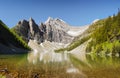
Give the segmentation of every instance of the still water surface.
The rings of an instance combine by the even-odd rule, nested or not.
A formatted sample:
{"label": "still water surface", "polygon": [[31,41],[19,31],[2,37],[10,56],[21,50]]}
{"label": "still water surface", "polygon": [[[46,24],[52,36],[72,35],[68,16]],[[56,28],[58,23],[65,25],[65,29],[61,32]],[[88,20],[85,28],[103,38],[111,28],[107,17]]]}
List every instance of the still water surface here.
{"label": "still water surface", "polygon": [[[111,57],[90,55],[86,55],[82,57],[77,57],[74,55],[70,53],[63,53],[45,52],[39,52],[35,51],[27,54],[13,55],[0,55],[0,78],[6,78],[4,77],[15,78],[120,78],[120,58],[118,57]],[[81,58],[85,58],[86,59],[81,59]]]}

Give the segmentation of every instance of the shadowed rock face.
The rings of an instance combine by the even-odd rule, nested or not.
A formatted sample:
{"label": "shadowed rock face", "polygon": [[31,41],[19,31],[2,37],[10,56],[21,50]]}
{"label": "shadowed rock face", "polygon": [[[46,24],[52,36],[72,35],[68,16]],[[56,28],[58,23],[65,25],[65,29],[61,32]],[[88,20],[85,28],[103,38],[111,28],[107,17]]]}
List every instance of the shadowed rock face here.
{"label": "shadowed rock face", "polygon": [[27,37],[28,39],[28,33],[30,28],[29,27],[29,22],[25,20],[20,20],[22,21],[19,21],[17,25],[15,25],[17,26],[13,28],[17,34],[23,38],[27,43],[28,41]]}
{"label": "shadowed rock face", "polygon": [[23,38],[27,43],[29,40],[30,39],[34,40],[39,41],[40,37],[40,31],[38,26],[32,18],[31,17],[29,21],[25,20],[19,21],[17,25],[13,28],[17,34]]}
{"label": "shadowed rock face", "polygon": [[68,43],[72,41],[72,36],[68,35],[67,32],[69,29],[69,25],[64,22],[63,21],[58,19],[54,19],[49,17],[47,21],[46,21],[44,25],[43,22],[40,26],[41,29],[44,33],[44,39],[46,39],[48,41],[53,42],[51,41],[62,43]]}
{"label": "shadowed rock face", "polygon": [[36,40],[37,40],[37,36],[39,35],[40,31],[37,24],[35,22],[32,18],[30,18],[29,23],[30,30],[29,31],[30,33],[32,38]]}
{"label": "shadowed rock face", "polygon": [[39,27],[31,17],[29,20],[30,21],[23,20],[18,22],[17,26],[15,27],[14,28],[14,29],[17,33],[18,35],[22,36],[23,39],[27,42],[31,39],[37,41],[39,43],[41,43],[45,41],[46,40],[52,42],[67,43],[71,42],[73,38],[73,37],[67,34],[67,32],[69,29],[70,28],[68,24],[67,24],[63,21],[59,19],[48,18],[48,19],[45,23],[41,23]]}

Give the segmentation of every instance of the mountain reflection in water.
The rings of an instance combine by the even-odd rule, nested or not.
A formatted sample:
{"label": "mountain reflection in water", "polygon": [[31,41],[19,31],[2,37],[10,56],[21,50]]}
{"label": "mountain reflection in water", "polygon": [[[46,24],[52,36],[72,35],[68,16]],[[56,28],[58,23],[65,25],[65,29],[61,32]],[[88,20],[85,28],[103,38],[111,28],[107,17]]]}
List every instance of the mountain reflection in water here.
{"label": "mountain reflection in water", "polygon": [[[66,53],[68,52],[61,53],[57,53],[44,51],[44,52],[35,51],[27,54],[15,55],[0,55],[0,70],[4,70],[6,67],[8,72],[4,72],[0,71],[0,77],[7,76],[9,76],[21,78],[36,78],[34,77],[43,78],[63,78],[104,78],[119,78],[120,68],[120,58],[118,57],[99,56],[93,55],[86,55],[79,57],[72,53]],[[83,58],[85,59],[81,59],[81,57]]]}
{"label": "mountain reflection in water", "polygon": [[35,63],[43,61],[45,64],[51,62],[60,62],[69,61],[68,56],[68,54],[66,53],[61,53],[47,52],[48,51],[44,52],[39,52],[35,51],[37,52],[32,52],[28,54],[28,61],[31,63],[35,64]]}

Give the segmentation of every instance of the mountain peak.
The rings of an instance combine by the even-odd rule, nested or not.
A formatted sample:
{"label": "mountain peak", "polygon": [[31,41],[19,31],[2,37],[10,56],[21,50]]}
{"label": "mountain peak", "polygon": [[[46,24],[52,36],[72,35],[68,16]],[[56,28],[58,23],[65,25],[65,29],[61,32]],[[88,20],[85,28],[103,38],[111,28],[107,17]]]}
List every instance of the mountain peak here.
{"label": "mountain peak", "polygon": [[94,19],[92,23],[95,23],[101,19],[95,19],[95,21]]}
{"label": "mountain peak", "polygon": [[29,20],[33,20],[32,16],[31,18],[30,16]]}
{"label": "mountain peak", "polygon": [[31,16],[29,19],[29,21],[35,22],[34,21],[34,20]]}
{"label": "mountain peak", "polygon": [[28,21],[24,19],[20,21],[16,24],[19,25],[25,25],[29,22]]}
{"label": "mountain peak", "polygon": [[49,23],[53,21],[66,23],[66,22],[59,18],[55,18],[55,19],[51,17],[48,17],[47,21],[45,21],[45,23]]}
{"label": "mountain peak", "polygon": [[66,22],[59,18],[55,18],[56,21],[58,21],[66,23]]}
{"label": "mountain peak", "polygon": [[49,23],[49,22],[54,20],[52,17],[48,17],[47,21],[45,21],[45,23]]}

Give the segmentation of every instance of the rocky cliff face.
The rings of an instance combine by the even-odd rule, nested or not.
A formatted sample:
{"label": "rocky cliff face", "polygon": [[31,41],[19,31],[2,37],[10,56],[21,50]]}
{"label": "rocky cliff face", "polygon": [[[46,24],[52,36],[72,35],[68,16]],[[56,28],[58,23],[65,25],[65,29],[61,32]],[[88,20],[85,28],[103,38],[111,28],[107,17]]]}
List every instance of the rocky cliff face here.
{"label": "rocky cliff face", "polygon": [[21,37],[22,37],[23,40],[27,42],[28,42],[28,38],[27,40],[28,36],[29,29],[29,25],[28,21],[24,20],[21,20],[21,22],[20,20],[14,28],[11,28]]}
{"label": "rocky cliff face", "polygon": [[32,18],[30,18],[29,22],[29,26],[28,39],[32,39],[38,41],[40,40],[40,32],[41,34],[39,27],[38,26]]}
{"label": "rocky cliff face", "polygon": [[19,21],[17,25],[12,29],[27,42],[30,40],[28,39],[37,40],[38,41],[40,37],[39,35],[40,33],[39,27],[38,26],[32,18],[30,18],[29,21],[25,20]]}
{"label": "rocky cliff face", "polygon": [[39,27],[31,17],[29,20],[30,21],[23,20],[18,22],[18,24],[13,28],[18,35],[20,36],[27,42],[31,39],[37,41],[39,43],[41,43],[45,41],[46,40],[52,42],[64,43],[68,43],[72,41],[73,37],[68,34],[67,32],[70,28],[70,26],[66,23],[63,21],[59,19],[54,19],[49,17],[47,21],[45,23],[41,23]]}
{"label": "rocky cliff face", "polygon": [[[71,42],[73,37],[67,34],[68,29],[69,31],[70,26],[63,21],[59,19],[54,19],[50,17],[49,17],[47,21],[46,21],[44,25],[46,26],[46,38],[47,40],[53,42],[51,41],[62,43],[67,43]],[[42,25],[41,24],[41,26],[42,26]]]}

